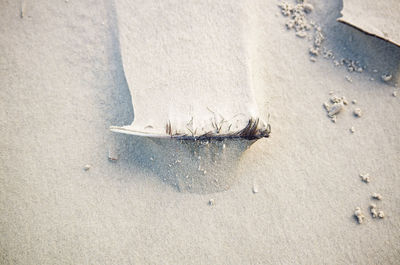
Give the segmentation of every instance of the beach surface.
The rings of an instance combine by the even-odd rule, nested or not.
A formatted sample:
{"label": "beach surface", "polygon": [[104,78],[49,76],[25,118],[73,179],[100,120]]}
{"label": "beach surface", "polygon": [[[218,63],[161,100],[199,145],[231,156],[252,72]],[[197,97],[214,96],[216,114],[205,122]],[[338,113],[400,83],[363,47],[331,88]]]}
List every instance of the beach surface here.
{"label": "beach surface", "polygon": [[[280,1],[246,1],[243,11],[244,36],[250,81],[260,114],[272,127],[271,137],[259,140],[232,160],[236,170],[220,171],[219,179],[230,186],[218,192],[206,185],[193,192],[179,190],[179,186],[165,179],[165,162],[158,158],[172,157],[175,151],[158,142],[141,137],[111,133],[110,125],[128,125],[136,118],[120,52],[118,25],[119,15],[114,1],[18,1],[2,0],[0,7],[0,132],[0,264],[398,264],[400,257],[400,96],[395,96],[400,82],[400,50],[397,46],[336,21],[342,8],[342,1],[311,1],[314,10],[306,17],[318,24],[324,37],[319,56],[310,55],[317,27],[310,29],[305,37],[299,37],[284,25],[289,20],[278,6]],[[348,102],[336,116],[334,123],[322,105],[335,95],[346,98]],[[368,207],[373,201],[385,214],[385,219],[372,218]],[[360,225],[354,216],[355,207],[360,207],[366,217]],[[371,182],[364,183],[358,175],[369,173]],[[375,191],[384,198],[379,202],[370,198]],[[357,107],[363,112],[361,118],[353,115]],[[389,76],[391,80],[383,81],[382,76]]]}

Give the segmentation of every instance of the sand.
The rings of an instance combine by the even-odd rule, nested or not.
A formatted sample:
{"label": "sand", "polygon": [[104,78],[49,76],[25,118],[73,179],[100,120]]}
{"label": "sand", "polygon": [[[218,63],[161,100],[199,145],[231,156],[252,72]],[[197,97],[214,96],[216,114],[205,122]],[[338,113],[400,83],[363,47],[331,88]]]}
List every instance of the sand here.
{"label": "sand", "polygon": [[399,14],[400,6],[400,2],[395,0],[386,1],[360,0],[344,0],[344,7],[342,12],[342,17],[338,18],[338,21],[346,23],[367,33],[378,37],[388,41],[400,47],[400,28],[399,30],[400,18]]}
{"label": "sand", "polygon": [[112,127],[113,131],[130,134],[136,134],[160,137],[180,136],[223,135],[231,135],[244,129],[250,120],[257,121],[256,127],[265,130],[266,124],[260,120],[258,108],[254,98],[254,91],[250,81],[248,61],[243,23],[244,10],[243,4],[232,1],[224,3],[201,3],[194,1],[157,3],[157,1],[136,2],[120,0],[115,2],[118,21],[119,44],[125,76],[132,96],[135,118],[132,124],[124,127]]}
{"label": "sand", "polygon": [[[312,42],[285,28],[286,19],[281,14],[276,1],[249,1],[245,6],[246,46],[249,51],[249,68],[258,108],[266,120],[270,112],[271,138],[257,141],[233,162],[238,169],[220,177],[231,186],[223,192],[209,191],[207,185],[199,192],[179,191],[175,185],[162,179],[165,174],[164,162],[158,162],[155,155],[174,152],[160,148],[157,142],[139,137],[111,134],[108,126],[130,124],[134,113],[118,47],[117,14],[115,5],[108,1],[26,1],[22,19],[20,2],[3,0],[0,4],[0,76],[1,80],[0,99],[0,263],[5,264],[396,264],[400,257],[400,204],[399,155],[400,107],[399,97],[391,96],[399,80],[400,49],[394,45],[337,22],[342,6],[341,1],[312,2],[314,9],[308,16],[320,25],[325,36],[323,45],[335,55],[335,59],[326,59],[321,55],[310,61],[309,48]],[[358,102],[344,107],[337,116],[337,123],[332,123],[322,105],[331,97],[330,92]],[[348,71],[346,66],[335,66],[334,60],[351,59],[366,67],[362,73]],[[371,217],[368,206],[373,202],[386,214],[383,219]],[[359,225],[354,216],[355,207],[360,207],[366,219]],[[110,146],[118,151],[118,158],[115,162],[108,159]],[[364,183],[360,178],[360,173],[370,173],[370,183]],[[382,82],[381,76],[387,73],[394,75],[390,82]],[[372,201],[371,196],[375,192],[384,196],[382,201]],[[359,107],[363,113],[361,118],[354,117],[353,110]]]}

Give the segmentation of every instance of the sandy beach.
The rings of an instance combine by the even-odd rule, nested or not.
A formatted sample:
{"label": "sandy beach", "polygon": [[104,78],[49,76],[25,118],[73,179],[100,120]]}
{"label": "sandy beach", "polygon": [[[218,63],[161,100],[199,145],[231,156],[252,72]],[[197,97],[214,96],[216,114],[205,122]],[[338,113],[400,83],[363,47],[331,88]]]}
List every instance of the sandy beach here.
{"label": "sandy beach", "polygon": [[[228,149],[218,168],[218,186],[206,178],[210,172],[199,179],[199,189],[189,190],[184,176],[194,174],[198,167],[181,166],[185,172],[172,181],[168,178],[170,161],[177,161],[175,143],[110,132],[110,125],[124,126],[132,123],[136,116],[120,50],[119,18],[128,16],[114,1],[19,1],[1,0],[0,5],[0,201],[0,264],[398,264],[400,259],[400,94],[396,95],[400,84],[400,47],[337,21],[343,6],[343,1],[309,1],[313,7],[306,20],[316,22],[305,36],[296,36],[296,30],[287,30],[288,17],[283,15],[278,1],[251,0],[243,2],[243,35],[249,84],[253,91],[260,117],[271,124],[271,136],[257,141],[248,148]],[[323,104],[333,105],[332,96],[347,99],[334,119],[328,116]],[[318,56],[309,53],[319,31],[324,37]],[[371,202],[386,214],[384,218],[373,218],[370,213]],[[360,225],[354,215],[356,207],[360,207],[365,219]],[[359,174],[370,174],[370,183],[363,182]],[[372,193],[382,194],[382,200],[372,199]],[[353,114],[358,108],[363,112],[360,118]],[[390,80],[384,81],[382,76],[392,75]],[[158,8],[155,0],[149,8]],[[214,170],[210,162],[207,167]]]}

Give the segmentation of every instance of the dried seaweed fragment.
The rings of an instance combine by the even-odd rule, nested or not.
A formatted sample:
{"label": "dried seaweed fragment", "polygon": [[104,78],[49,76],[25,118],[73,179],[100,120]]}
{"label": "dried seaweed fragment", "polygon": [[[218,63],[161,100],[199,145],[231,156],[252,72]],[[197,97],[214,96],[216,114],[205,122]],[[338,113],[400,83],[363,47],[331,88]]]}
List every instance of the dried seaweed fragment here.
{"label": "dried seaweed fragment", "polygon": [[222,133],[218,126],[214,127],[217,130],[207,132],[203,134],[198,136],[191,134],[192,135],[181,133],[172,133],[171,126],[170,122],[167,123],[166,128],[166,133],[170,135],[173,138],[185,139],[190,140],[205,140],[214,139],[235,138],[239,138],[249,140],[255,140],[263,138],[268,138],[271,132],[271,128],[270,124],[265,125],[261,124],[259,119],[250,118],[246,126],[242,129],[236,132]]}
{"label": "dried seaweed fragment", "polygon": [[169,120],[166,125],[166,134],[171,135],[172,137],[172,132],[171,123]]}

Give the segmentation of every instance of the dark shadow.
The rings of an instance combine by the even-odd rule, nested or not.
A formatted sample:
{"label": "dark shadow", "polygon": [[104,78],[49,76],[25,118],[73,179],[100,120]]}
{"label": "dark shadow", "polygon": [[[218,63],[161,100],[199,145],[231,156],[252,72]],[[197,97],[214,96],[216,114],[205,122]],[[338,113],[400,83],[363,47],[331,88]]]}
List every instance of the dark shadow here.
{"label": "dark shadow", "polygon": [[239,139],[209,140],[185,140],[150,138],[138,136],[124,135],[118,135],[117,145],[122,158],[117,163],[134,165],[142,170],[149,171],[156,175],[164,182],[174,187],[179,191],[205,194],[224,191],[229,189],[233,185],[237,178],[236,169],[240,158],[244,151],[247,150],[254,141]]}
{"label": "dark shadow", "polygon": [[106,45],[106,50],[109,60],[109,70],[111,73],[113,86],[111,96],[108,100],[113,104],[107,104],[110,109],[105,109],[107,126],[116,125],[124,125],[131,124],[134,118],[134,109],[132,103],[131,96],[125,75],[121,56],[119,39],[118,20],[116,12],[115,2],[104,0],[104,4],[107,14],[108,29],[107,33],[110,34],[109,41]]}

